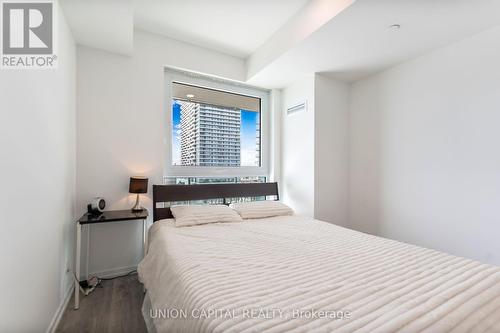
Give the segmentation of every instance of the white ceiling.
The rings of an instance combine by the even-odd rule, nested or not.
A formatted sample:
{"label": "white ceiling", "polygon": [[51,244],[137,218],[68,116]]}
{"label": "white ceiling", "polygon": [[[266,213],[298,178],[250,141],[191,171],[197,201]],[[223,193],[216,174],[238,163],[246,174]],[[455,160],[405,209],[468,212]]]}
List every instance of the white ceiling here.
{"label": "white ceiling", "polygon": [[245,58],[252,53],[306,4],[309,0],[170,0],[161,1],[150,0],[135,0],[134,5],[134,27],[211,49],[234,56]]}
{"label": "white ceiling", "polygon": [[[295,47],[286,52],[248,79],[251,84],[269,87],[283,87],[308,73],[321,72],[333,77],[348,81],[356,80],[450,43],[466,38],[489,28],[500,24],[500,0],[358,0],[329,21]],[[401,24],[401,29],[393,32],[388,26],[395,23]]]}
{"label": "white ceiling", "polygon": [[[299,79],[305,74],[317,72],[348,81],[354,81],[447,44],[460,40],[500,24],[500,0],[251,0],[60,0],[69,24],[78,43],[114,52],[131,55],[133,47],[133,31],[134,27],[242,58],[247,59],[248,83],[269,88],[281,88]],[[401,24],[401,29],[393,31],[388,28],[393,23]]]}
{"label": "white ceiling", "polygon": [[133,45],[133,13],[131,3],[125,0],[91,0],[87,1],[77,0],[60,0],[67,21],[71,28],[75,40],[80,44],[85,45],[104,50],[128,55],[132,53]]}

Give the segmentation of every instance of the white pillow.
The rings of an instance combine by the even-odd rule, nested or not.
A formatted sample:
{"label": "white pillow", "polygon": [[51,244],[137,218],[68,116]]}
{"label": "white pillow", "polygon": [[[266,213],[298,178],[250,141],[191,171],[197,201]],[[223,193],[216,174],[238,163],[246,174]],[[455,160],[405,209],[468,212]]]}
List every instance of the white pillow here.
{"label": "white pillow", "polygon": [[288,206],[278,201],[254,201],[252,202],[233,203],[229,205],[233,209],[244,219],[251,219],[287,215],[293,215],[293,210]]}
{"label": "white pillow", "polygon": [[242,222],[242,218],[233,210],[227,206],[223,205],[178,205],[171,207],[171,212],[175,219],[175,226],[178,227],[188,226],[204,224],[222,222]]}

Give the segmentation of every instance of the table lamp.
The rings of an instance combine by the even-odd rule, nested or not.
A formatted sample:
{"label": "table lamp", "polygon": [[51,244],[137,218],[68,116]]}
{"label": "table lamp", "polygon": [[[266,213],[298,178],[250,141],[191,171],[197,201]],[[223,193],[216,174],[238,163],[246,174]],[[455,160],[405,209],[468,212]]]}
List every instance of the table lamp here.
{"label": "table lamp", "polygon": [[148,183],[148,178],[144,177],[132,176],[134,177],[130,177],[129,192],[129,193],[133,193],[137,195],[136,199],[136,203],[132,209],[133,212],[139,212],[145,209],[140,205],[140,201],[139,194],[143,193],[147,193]]}

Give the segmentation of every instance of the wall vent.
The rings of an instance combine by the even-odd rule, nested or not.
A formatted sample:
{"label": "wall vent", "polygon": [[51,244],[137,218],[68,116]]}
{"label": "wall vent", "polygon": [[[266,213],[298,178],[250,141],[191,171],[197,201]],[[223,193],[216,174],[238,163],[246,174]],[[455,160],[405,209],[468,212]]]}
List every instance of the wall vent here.
{"label": "wall vent", "polygon": [[307,109],[307,101],[305,101],[303,102],[298,104],[287,108],[287,112],[286,110],[287,115],[291,115],[299,112],[306,111]]}

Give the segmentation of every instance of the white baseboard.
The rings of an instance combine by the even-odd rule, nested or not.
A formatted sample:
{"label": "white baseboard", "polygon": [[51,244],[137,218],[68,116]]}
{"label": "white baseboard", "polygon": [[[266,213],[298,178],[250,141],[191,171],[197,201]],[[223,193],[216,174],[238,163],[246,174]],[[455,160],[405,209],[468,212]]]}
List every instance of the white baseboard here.
{"label": "white baseboard", "polygon": [[124,267],[119,267],[108,270],[107,270],[96,272],[89,273],[89,277],[94,276],[101,278],[110,278],[126,274],[132,271],[137,270],[137,266],[128,266]]}
{"label": "white baseboard", "polygon": [[74,286],[72,282],[71,285],[67,291],[65,295],[63,300],[56,311],[56,312],[49,325],[46,332],[49,333],[53,333],[55,332],[64,313],[71,298],[72,292],[73,294]]}

